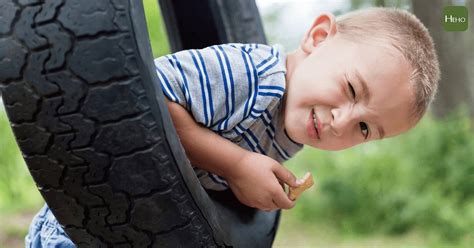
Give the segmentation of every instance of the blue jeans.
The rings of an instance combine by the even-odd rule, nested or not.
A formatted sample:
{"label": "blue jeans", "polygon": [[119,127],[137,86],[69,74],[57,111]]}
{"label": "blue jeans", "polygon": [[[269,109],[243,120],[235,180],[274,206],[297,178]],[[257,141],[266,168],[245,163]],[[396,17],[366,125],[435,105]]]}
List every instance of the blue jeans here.
{"label": "blue jeans", "polygon": [[30,248],[38,248],[42,247],[53,248],[74,248],[76,247],[65,232],[56,219],[47,205],[45,204],[40,211],[34,218],[29,228],[29,232],[25,238],[25,247]]}

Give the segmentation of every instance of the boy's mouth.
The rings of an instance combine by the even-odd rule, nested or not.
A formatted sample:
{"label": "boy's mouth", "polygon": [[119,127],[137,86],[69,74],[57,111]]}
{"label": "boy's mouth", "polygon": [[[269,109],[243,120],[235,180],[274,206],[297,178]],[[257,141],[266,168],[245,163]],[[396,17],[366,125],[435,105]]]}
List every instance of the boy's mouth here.
{"label": "boy's mouth", "polygon": [[319,121],[314,109],[314,107],[311,112],[308,120],[307,129],[308,134],[310,137],[311,138],[320,140],[320,134]]}

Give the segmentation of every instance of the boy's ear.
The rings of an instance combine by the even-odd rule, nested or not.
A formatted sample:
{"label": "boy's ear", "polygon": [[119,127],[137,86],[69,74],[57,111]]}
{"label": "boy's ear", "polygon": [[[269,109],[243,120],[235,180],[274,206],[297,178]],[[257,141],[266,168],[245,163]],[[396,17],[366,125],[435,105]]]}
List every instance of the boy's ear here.
{"label": "boy's ear", "polygon": [[301,43],[301,47],[304,52],[309,53],[317,46],[329,37],[335,35],[337,31],[335,17],[332,13],[325,13],[318,16],[315,20],[311,27],[305,34]]}

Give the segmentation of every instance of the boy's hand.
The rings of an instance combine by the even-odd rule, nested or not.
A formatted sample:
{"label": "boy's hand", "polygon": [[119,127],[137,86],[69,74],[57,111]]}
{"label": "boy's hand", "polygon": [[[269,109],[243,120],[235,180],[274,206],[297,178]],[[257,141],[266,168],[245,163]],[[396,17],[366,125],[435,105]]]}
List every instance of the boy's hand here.
{"label": "boy's hand", "polygon": [[240,202],[251,207],[267,211],[278,209],[289,209],[295,207],[295,202],[289,199],[289,198],[280,184],[280,181],[292,187],[298,187],[296,177],[288,170],[272,158],[256,153],[248,152],[236,166],[234,170],[226,175],[226,179],[230,187]]}

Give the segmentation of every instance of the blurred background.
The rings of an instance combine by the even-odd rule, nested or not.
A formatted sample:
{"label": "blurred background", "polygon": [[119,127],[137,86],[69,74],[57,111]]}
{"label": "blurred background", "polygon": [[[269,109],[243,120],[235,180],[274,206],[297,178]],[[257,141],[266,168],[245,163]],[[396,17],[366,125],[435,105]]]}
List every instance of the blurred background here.
{"label": "blurred background", "polygon": [[[437,0],[256,0],[263,19],[265,31],[270,44],[281,43],[290,51],[297,47],[302,36],[317,15],[323,12],[331,12],[338,15],[352,10],[374,6],[397,7],[415,13],[430,31],[435,41],[442,69],[442,76],[436,101],[418,126],[406,134],[395,138],[374,142],[340,152],[329,152],[306,148],[285,165],[300,178],[307,171],[311,171],[315,179],[315,186],[298,200],[297,206],[291,210],[284,211],[274,247],[474,247],[474,31],[472,24],[474,9],[474,0],[457,1]],[[0,239],[0,247],[24,247],[23,240],[30,222],[43,203],[17,147],[0,99]],[[170,51],[156,0],[144,0],[154,56],[158,57]],[[468,31],[463,32],[445,32],[441,24],[443,6],[463,5],[468,7],[470,15]]]}

